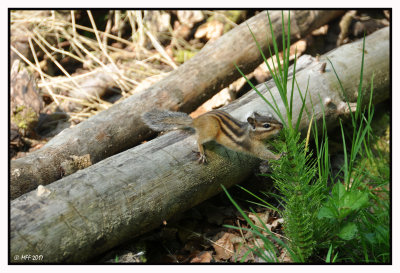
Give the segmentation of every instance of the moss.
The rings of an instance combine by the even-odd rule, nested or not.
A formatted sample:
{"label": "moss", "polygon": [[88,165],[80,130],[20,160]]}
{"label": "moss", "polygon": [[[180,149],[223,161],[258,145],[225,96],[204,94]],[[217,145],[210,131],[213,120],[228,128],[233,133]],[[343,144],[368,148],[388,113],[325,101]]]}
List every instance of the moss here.
{"label": "moss", "polygon": [[237,23],[243,19],[244,19],[246,15],[246,11],[242,10],[229,10],[225,11],[221,11],[226,17],[226,18],[217,15],[213,15],[208,18],[207,17],[207,22],[217,20],[223,23],[224,25],[223,33],[225,33],[232,29],[233,28],[232,24],[228,23],[226,19],[227,18],[231,21],[235,23]]}
{"label": "moss", "polygon": [[226,16],[231,20],[236,23],[242,18],[243,18],[246,12],[247,11],[239,10],[229,10],[226,12]]}
{"label": "moss", "polygon": [[180,63],[183,63],[187,61],[192,58],[192,57],[196,55],[196,52],[194,52],[187,50],[178,50],[174,51],[175,60]]}
{"label": "moss", "polygon": [[23,105],[19,105],[21,106],[17,106],[13,112],[11,119],[18,127],[19,128],[23,130],[28,130],[28,131],[33,129],[37,123],[38,119],[38,115],[35,111],[35,110],[30,107],[25,106]]}

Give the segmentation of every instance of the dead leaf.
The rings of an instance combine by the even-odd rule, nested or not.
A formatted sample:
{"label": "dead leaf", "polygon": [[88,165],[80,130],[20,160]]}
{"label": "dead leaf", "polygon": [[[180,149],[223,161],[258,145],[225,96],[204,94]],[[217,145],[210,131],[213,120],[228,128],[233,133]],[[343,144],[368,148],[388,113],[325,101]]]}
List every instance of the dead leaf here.
{"label": "dead leaf", "polygon": [[337,41],[337,46],[339,46],[345,43],[349,32],[349,27],[353,19],[357,12],[356,10],[349,10],[351,11],[347,11],[345,15],[342,18],[339,24],[340,29],[340,33],[338,38]]}
{"label": "dead leaf", "polygon": [[235,254],[230,258],[230,262],[239,262],[239,261],[244,263],[255,260],[254,259],[254,255],[251,253],[246,256],[247,257],[243,259],[243,258],[247,253],[249,249],[248,248],[244,243],[237,243],[239,244],[235,244]]}
{"label": "dead leaf", "polygon": [[289,263],[293,262],[287,252],[287,250],[283,250],[279,258],[279,261],[285,263]]}
{"label": "dead leaf", "polygon": [[184,24],[182,24],[178,21],[175,21],[174,26],[174,32],[173,30],[174,37],[179,37],[185,40],[187,40],[189,37],[191,31],[191,27],[188,26]]}
{"label": "dead leaf", "polygon": [[[248,252],[250,248],[260,248],[262,252],[262,250],[264,246],[264,243],[262,239],[258,238],[257,239],[253,238],[248,238],[248,240],[245,244],[243,238],[240,238],[241,240],[236,240],[238,242],[240,241],[240,243],[235,242],[234,246],[235,248],[235,252],[233,256],[230,259],[231,262],[239,262],[237,261],[246,262],[252,261],[259,262],[264,262],[264,260],[258,258],[252,253],[249,254]],[[246,255],[244,259],[242,258]]]}
{"label": "dead leaf", "polygon": [[197,30],[194,36],[195,38],[199,39],[204,37],[208,40],[212,41],[218,39],[223,33],[224,27],[223,23],[220,22],[216,20],[212,21],[210,21],[206,23],[201,25]]}
{"label": "dead leaf", "polygon": [[[301,39],[294,43],[290,46],[290,52],[289,59],[294,61],[295,55],[297,59],[298,58],[304,53],[307,48],[307,43],[306,39]],[[296,56],[295,54],[296,52]]]}
{"label": "dead leaf", "polygon": [[[249,213],[248,217],[252,220],[255,225],[261,228],[264,228],[264,224],[269,231],[274,232],[283,222],[283,218],[279,218],[275,217],[272,216],[269,211],[265,211],[267,212],[252,214],[254,213]],[[266,236],[271,235],[263,229],[261,233]]]}
{"label": "dead leaf", "polygon": [[265,223],[265,225],[268,221],[270,216],[269,211],[266,211],[262,213],[255,213],[257,214],[251,213],[249,213],[248,217],[251,219],[256,226],[263,227],[263,223]]}
{"label": "dead leaf", "polygon": [[213,246],[215,250],[216,254],[213,258],[217,261],[230,259],[234,253],[234,246],[231,240],[239,236],[236,235],[231,233],[226,232],[220,239],[213,243]]}
{"label": "dead leaf", "polygon": [[195,257],[189,262],[191,263],[210,263],[212,259],[212,256],[211,251],[203,251],[205,252],[201,252]]}
{"label": "dead leaf", "polygon": [[270,73],[268,70],[268,68],[264,61],[262,64],[255,69],[253,73],[254,73],[254,77],[255,77],[258,83],[261,83],[266,81],[271,74]]}
{"label": "dead leaf", "polygon": [[264,246],[264,241],[260,238],[258,238],[254,240],[253,243],[255,247],[259,248],[263,248]]}
{"label": "dead leaf", "polygon": [[283,218],[276,218],[271,222],[272,223],[266,226],[268,227],[270,231],[273,231],[279,226],[283,223]]}
{"label": "dead leaf", "polygon": [[327,23],[326,25],[324,25],[319,28],[312,31],[311,33],[313,36],[326,35],[329,27]]}
{"label": "dead leaf", "polygon": [[[266,257],[270,259],[271,260],[275,261],[274,257],[276,256],[269,250],[264,250],[263,255],[263,257]],[[257,255],[254,261],[256,263],[263,263],[268,262],[268,261],[258,256]]]}
{"label": "dead leaf", "polygon": [[179,20],[182,24],[186,25],[190,28],[192,28],[194,24],[203,20],[204,18],[203,12],[199,10],[178,10],[177,12],[177,16]]}

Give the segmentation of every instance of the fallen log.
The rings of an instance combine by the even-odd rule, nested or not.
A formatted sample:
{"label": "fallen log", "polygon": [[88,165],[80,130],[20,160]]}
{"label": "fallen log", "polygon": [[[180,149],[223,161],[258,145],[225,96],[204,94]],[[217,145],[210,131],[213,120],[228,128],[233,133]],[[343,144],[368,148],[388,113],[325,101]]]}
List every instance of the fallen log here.
{"label": "fallen log", "polygon": [[[28,262],[51,263],[63,262],[74,263],[81,263],[126,241],[159,226],[165,220],[196,205],[219,192],[222,184],[229,187],[244,180],[259,163],[258,159],[230,151],[219,145],[212,143],[206,144],[206,153],[210,162],[206,165],[199,165],[193,152],[196,148],[195,137],[180,131],[174,131],[143,144],[113,156],[53,183],[45,188],[41,187],[12,201],[10,207],[10,258],[12,263],[27,261],[11,259],[17,255],[25,254],[34,255],[42,255],[40,260]],[[314,106],[314,120],[321,121],[323,114],[320,99],[324,105],[327,122],[334,122],[349,111],[341,93],[338,82],[330,64],[324,65],[327,57],[332,61],[351,102],[355,102],[354,93],[358,86],[361,60],[362,40],[343,46],[324,55],[317,61],[309,56],[303,56],[299,62],[308,63],[307,68],[296,73],[296,78],[303,96],[307,86],[310,94],[306,101],[306,108],[311,113]],[[371,77],[374,75],[373,103],[378,103],[390,97],[389,47],[389,28],[385,28],[366,37],[366,48],[363,85],[363,95],[369,98]],[[244,120],[246,113],[253,111],[264,113],[271,112],[265,102],[253,91],[223,109],[239,119]],[[257,87],[267,99],[271,99],[271,93],[278,99],[278,92],[272,81],[265,83],[272,89],[270,94],[263,83]],[[294,93],[294,116],[298,115],[301,106],[297,89]],[[300,127],[304,129],[309,125],[309,117],[304,114]],[[281,100],[276,100],[282,110]],[[367,105],[367,100],[363,100],[363,105]]]}
{"label": "fallen log", "polygon": [[[96,163],[110,156],[137,145],[150,136],[151,132],[139,118],[142,113],[153,108],[161,108],[186,112],[193,111],[217,92],[241,76],[234,66],[234,62],[246,73],[252,71],[262,62],[262,58],[250,33],[248,27],[250,27],[264,52],[268,52],[268,41],[271,41],[268,25],[268,20],[266,12],[262,12],[230,31],[214,42],[207,45],[194,57],[174,71],[168,76],[149,88],[137,93],[120,103],[94,116],[74,127],[65,130],[55,137],[39,150],[32,153],[23,158],[11,161],[11,181],[10,186],[11,200],[34,189],[39,185],[46,185],[80,169],[81,163],[75,163],[74,159],[83,157],[91,159],[85,166]],[[318,27],[323,25],[344,12],[331,10],[313,11],[300,10],[291,12],[291,25],[292,41],[296,40]],[[271,11],[271,18],[276,39],[281,42],[282,27],[281,22],[281,11]]]}

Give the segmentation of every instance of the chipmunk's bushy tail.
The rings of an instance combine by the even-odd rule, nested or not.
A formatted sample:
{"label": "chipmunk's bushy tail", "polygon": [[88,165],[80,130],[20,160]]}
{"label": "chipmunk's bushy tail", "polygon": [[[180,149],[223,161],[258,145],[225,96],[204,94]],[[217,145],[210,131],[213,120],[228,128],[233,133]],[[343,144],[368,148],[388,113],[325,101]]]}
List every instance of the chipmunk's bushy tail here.
{"label": "chipmunk's bushy tail", "polygon": [[178,129],[193,128],[193,121],[191,117],[185,113],[179,112],[175,112],[164,110],[159,110],[155,109],[142,114],[142,119],[147,126],[156,131],[166,131]]}

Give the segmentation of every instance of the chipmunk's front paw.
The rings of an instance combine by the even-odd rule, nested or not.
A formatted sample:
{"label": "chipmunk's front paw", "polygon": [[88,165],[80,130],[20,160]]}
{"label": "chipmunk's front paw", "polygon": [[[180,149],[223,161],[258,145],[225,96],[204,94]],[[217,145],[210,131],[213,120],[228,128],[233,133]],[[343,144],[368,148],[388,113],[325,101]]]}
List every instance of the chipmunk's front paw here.
{"label": "chipmunk's front paw", "polygon": [[200,154],[199,152],[200,155],[198,161],[199,164],[206,164],[207,162],[207,160],[205,154]]}
{"label": "chipmunk's front paw", "polygon": [[207,162],[207,160],[205,154],[203,154],[197,151],[193,151],[195,154],[196,152],[197,158],[198,156],[197,162],[200,164],[206,164]]}

